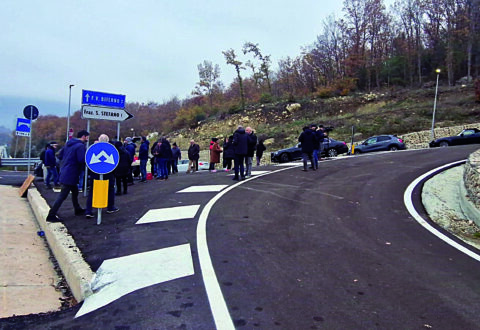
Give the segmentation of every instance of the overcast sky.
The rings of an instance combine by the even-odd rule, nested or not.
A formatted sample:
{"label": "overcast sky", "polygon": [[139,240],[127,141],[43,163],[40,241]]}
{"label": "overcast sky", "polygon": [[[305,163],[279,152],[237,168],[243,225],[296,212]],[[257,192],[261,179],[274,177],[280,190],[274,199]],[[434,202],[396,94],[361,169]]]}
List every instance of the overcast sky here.
{"label": "overcast sky", "polygon": [[0,122],[0,126],[15,127],[15,117],[22,117],[22,110],[28,103],[39,107],[40,115],[51,114],[67,116],[69,84],[74,84],[72,91],[72,111],[80,109],[82,89],[126,95],[126,102],[163,102],[176,95],[182,99],[190,94],[198,80],[198,64],[208,60],[221,67],[221,79],[227,87],[235,75],[233,66],[226,66],[222,51],[232,48],[240,55],[242,46],[247,41],[257,43],[264,55],[271,55],[274,70],[279,59],[299,56],[302,47],[313,43],[322,30],[323,19],[332,14],[341,16],[342,1],[288,0],[199,1],[165,0],[37,0],[0,0],[0,112],[7,121]]}

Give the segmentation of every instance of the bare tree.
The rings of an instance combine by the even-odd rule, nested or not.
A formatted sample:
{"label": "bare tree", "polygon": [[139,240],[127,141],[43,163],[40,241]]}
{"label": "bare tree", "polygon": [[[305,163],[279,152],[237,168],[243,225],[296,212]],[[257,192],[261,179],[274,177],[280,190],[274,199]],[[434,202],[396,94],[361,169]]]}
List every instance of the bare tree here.
{"label": "bare tree", "polygon": [[243,47],[243,53],[245,54],[249,53],[253,53],[255,58],[258,58],[260,61],[260,70],[262,73],[267,84],[268,91],[271,95],[272,89],[271,91],[270,72],[270,55],[265,55],[267,56],[262,55],[262,54],[258,46],[258,44],[254,44],[250,42],[246,42]]}
{"label": "bare tree", "polygon": [[245,107],[245,97],[242,78],[240,72],[241,70],[246,69],[241,65],[244,63],[238,60],[234,50],[230,49],[222,52],[225,57],[227,64],[233,65],[234,66],[237,73],[237,76],[239,84],[241,100],[242,108],[244,111]]}
{"label": "bare tree", "polygon": [[216,82],[220,76],[220,69],[218,64],[213,65],[211,61],[204,60],[203,64],[201,63],[197,65],[200,80],[197,84],[194,94],[201,95],[207,94],[209,101],[210,109],[213,110],[213,100],[214,92],[219,89],[219,82]]}

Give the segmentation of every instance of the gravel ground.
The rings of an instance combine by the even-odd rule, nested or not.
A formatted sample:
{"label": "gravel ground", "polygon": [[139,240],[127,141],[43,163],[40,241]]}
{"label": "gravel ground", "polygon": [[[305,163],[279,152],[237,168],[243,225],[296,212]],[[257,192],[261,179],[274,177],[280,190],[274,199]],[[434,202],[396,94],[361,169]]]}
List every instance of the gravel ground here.
{"label": "gravel ground", "polygon": [[427,212],[432,220],[440,226],[464,241],[480,250],[480,229],[472,220],[467,218],[462,211],[459,200],[460,191],[459,190],[459,185],[464,183],[462,179],[464,165],[452,168],[437,175],[425,182],[422,192],[422,201]]}

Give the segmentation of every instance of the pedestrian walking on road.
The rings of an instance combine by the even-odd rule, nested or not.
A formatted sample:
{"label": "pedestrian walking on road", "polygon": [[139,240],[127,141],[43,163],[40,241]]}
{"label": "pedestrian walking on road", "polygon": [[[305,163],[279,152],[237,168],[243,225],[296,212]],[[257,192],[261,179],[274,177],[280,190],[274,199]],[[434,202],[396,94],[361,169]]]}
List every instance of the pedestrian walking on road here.
{"label": "pedestrian walking on road", "polygon": [[68,197],[70,192],[72,193],[72,201],[75,212],[75,215],[82,215],[85,213],[85,209],[81,208],[78,201],[78,185],[80,173],[83,169],[85,165],[85,158],[86,148],[85,144],[89,136],[89,132],[83,130],[77,133],[77,138],[69,140],[63,149],[61,155],[59,153],[59,158],[62,162],[61,171],[59,181],[62,185],[62,188],[60,193],[49,212],[46,219],[47,222],[61,222],[62,220],[58,217],[57,213],[63,202]]}
{"label": "pedestrian walking on road", "polygon": [[178,173],[178,163],[181,159],[181,151],[179,147],[177,146],[176,142],[174,142],[171,149],[172,151],[171,168],[172,166],[171,171],[173,173]]}

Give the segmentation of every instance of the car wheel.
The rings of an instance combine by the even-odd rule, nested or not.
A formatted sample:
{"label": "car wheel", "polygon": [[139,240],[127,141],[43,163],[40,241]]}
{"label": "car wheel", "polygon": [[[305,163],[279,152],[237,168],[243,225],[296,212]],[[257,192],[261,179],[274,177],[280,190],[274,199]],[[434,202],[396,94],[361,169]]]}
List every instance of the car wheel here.
{"label": "car wheel", "polygon": [[327,151],[329,152],[327,152],[329,157],[337,157],[338,155],[338,153],[336,149],[332,148]]}
{"label": "car wheel", "polygon": [[289,162],[290,159],[289,158],[288,154],[284,153],[280,156],[280,162]]}
{"label": "car wheel", "polygon": [[448,147],[449,145],[450,144],[446,141],[441,141],[439,144],[440,147]]}
{"label": "car wheel", "polygon": [[398,149],[398,147],[394,145],[390,146],[388,150],[391,151],[397,151]]}

